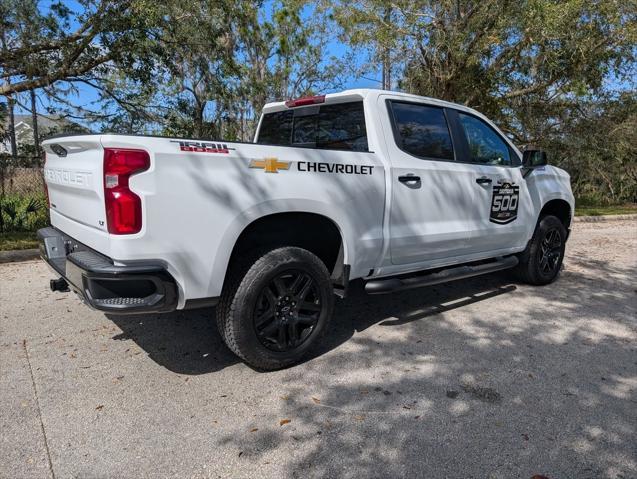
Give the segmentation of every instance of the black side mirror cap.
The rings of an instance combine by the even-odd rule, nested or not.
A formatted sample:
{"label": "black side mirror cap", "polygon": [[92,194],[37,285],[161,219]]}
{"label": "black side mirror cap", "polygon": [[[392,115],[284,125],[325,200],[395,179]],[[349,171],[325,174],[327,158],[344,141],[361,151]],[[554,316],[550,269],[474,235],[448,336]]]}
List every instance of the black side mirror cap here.
{"label": "black side mirror cap", "polygon": [[546,152],[542,150],[524,150],[523,154],[522,166],[525,168],[535,168],[547,165],[548,163]]}

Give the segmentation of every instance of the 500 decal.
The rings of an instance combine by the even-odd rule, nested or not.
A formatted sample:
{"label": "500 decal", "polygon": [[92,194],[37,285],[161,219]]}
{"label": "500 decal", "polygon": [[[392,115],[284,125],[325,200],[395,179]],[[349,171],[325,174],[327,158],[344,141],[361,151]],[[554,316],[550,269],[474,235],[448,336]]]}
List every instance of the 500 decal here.
{"label": "500 decal", "polygon": [[503,183],[505,184],[493,186],[493,192],[490,215],[490,221],[499,224],[507,224],[517,219],[519,196],[519,186]]}
{"label": "500 decal", "polygon": [[195,152],[210,153],[220,153],[227,154],[230,150],[234,150],[234,148],[230,148],[224,143],[205,142],[197,141],[179,141],[171,140],[172,143],[178,143],[181,151]]}

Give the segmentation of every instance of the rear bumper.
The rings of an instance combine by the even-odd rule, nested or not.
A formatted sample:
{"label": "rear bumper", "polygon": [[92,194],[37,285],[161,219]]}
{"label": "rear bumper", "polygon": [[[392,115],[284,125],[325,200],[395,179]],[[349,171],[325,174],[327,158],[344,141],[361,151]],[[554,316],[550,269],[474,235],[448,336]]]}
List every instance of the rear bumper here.
{"label": "rear bumper", "polygon": [[146,263],[123,266],[115,266],[111,259],[102,255],[51,226],[38,230],[41,257],[52,269],[69,283],[70,288],[74,291],[91,307],[98,310],[116,314],[126,314],[160,312],[168,312],[176,309],[178,301],[177,287],[174,279],[161,264]]}

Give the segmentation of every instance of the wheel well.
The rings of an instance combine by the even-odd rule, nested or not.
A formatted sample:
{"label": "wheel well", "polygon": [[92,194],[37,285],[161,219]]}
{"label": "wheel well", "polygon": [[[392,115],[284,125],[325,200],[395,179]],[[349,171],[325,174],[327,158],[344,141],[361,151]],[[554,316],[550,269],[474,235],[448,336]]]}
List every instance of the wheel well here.
{"label": "wheel well", "polygon": [[544,216],[551,215],[556,216],[563,224],[567,230],[570,226],[571,218],[571,209],[569,203],[564,200],[559,199],[555,199],[550,201],[545,204],[540,213],[540,218]]}
{"label": "wheel well", "polygon": [[231,262],[236,258],[241,256],[250,251],[262,248],[273,248],[283,246],[294,246],[306,249],[322,260],[334,278],[342,272],[343,262],[342,239],[340,231],[333,221],[326,217],[315,213],[294,212],[273,214],[258,219],[251,223],[243,230],[236,243],[231,256]]}

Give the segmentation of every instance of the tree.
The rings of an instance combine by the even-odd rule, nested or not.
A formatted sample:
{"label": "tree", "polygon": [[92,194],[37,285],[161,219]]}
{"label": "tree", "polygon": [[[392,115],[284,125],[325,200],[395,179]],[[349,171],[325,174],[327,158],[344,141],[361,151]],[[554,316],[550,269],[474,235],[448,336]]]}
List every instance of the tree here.
{"label": "tree", "polygon": [[244,8],[246,13],[238,27],[238,37],[240,52],[238,60],[244,71],[244,83],[250,91],[254,108],[258,113],[267,100],[284,99],[319,91],[325,88],[332,88],[339,83],[339,76],[343,68],[343,62],[336,58],[326,58],[326,44],[330,34],[329,30],[328,17],[319,9],[315,7],[306,12],[308,2],[297,0],[287,0],[273,3],[270,12],[250,10],[249,2],[245,2]]}
{"label": "tree", "polygon": [[247,140],[252,137],[260,111],[266,102],[308,94],[337,85],[343,68],[342,60],[326,58],[325,52],[327,40],[328,18],[304,0],[280,0],[255,8],[255,2],[245,1],[215,4],[219,12],[213,12],[211,16],[221,21],[212,32],[199,28],[182,36],[201,39],[196,44],[205,45],[203,49],[176,50],[177,59],[171,72],[172,82],[178,84],[179,97],[168,118],[169,132],[189,130],[196,137],[203,136]]}
{"label": "tree", "polygon": [[0,0],[0,14],[2,18],[0,36],[0,72],[3,82],[0,86],[0,95],[7,95],[50,86],[61,81],[80,82],[86,74],[97,75],[109,62],[121,65],[140,75],[147,72],[154,56],[153,30],[162,22],[161,7],[146,0],[78,0],[78,12],[74,11],[62,1],[53,1],[46,12],[37,0]]}
{"label": "tree", "polygon": [[517,106],[519,99],[534,94],[539,98],[551,98],[561,94],[576,94],[601,88],[609,72],[626,73],[625,67],[634,67],[634,45],[637,38],[635,3],[613,0],[602,2],[583,0],[554,1],[550,0],[487,0],[480,2],[461,0],[403,0],[393,3],[393,18],[389,23],[384,19],[383,8],[387,2],[376,0],[360,0],[337,5],[335,9],[337,18],[354,45],[364,45],[374,41],[404,50],[403,77],[400,86],[407,91],[471,105],[489,114],[501,116],[506,107]]}
{"label": "tree", "polygon": [[201,0],[188,3],[187,11],[177,5],[174,11],[166,6],[166,15],[181,20],[168,22],[156,33],[165,53],[155,65],[148,81],[134,83],[124,71],[116,71],[107,79],[98,83],[103,87],[102,100],[110,104],[112,113],[106,121],[110,129],[129,132],[150,125],[164,134],[200,138],[251,139],[260,110],[267,101],[278,100],[311,93],[338,85],[345,60],[325,58],[329,20],[302,0],[284,0],[263,4],[250,1],[215,1]]}
{"label": "tree", "polygon": [[229,83],[238,77],[238,68],[235,62],[235,39],[233,33],[233,21],[241,14],[231,1],[201,1],[192,3],[185,22],[172,23],[162,34],[162,39],[170,48],[163,66],[163,87],[159,91],[161,102],[168,107],[162,116],[164,133],[191,136],[197,138],[211,138],[219,135],[220,131],[219,118],[224,100],[229,94]]}
{"label": "tree", "polygon": [[573,190],[581,204],[586,205],[614,204],[628,202],[637,202],[637,127],[637,94],[633,92],[626,92],[616,96],[609,95],[590,101],[583,102],[578,105],[579,113],[567,116],[558,134],[547,136],[540,145],[552,152],[553,161],[570,171]]}
{"label": "tree", "polygon": [[[388,50],[394,51],[394,67],[401,69],[399,87],[408,92],[444,99],[473,107],[490,117],[521,146],[532,144],[550,147],[549,154],[560,164],[566,164],[563,146],[575,142],[575,136],[565,141],[567,135],[588,135],[586,129],[596,130],[591,115],[608,125],[617,105],[605,101],[614,90],[633,89],[637,71],[635,60],[637,37],[637,11],[634,1],[607,0],[602,2],[593,0],[486,0],[479,2],[464,0],[398,0],[390,3],[385,0],[356,0],[352,2],[337,2],[333,7],[335,17],[342,29],[342,34],[353,47],[371,49],[376,53]],[[601,168],[602,143],[585,141],[585,154],[592,162],[577,164],[590,172]],[[599,191],[603,190],[615,199],[626,198],[593,181]],[[384,14],[387,4],[392,6],[391,21]],[[627,130],[620,127],[616,133],[626,139]],[[614,177],[606,183],[615,185],[618,178]],[[585,181],[592,181],[592,175],[584,174]],[[396,65],[396,58],[405,59]]]}
{"label": "tree", "polygon": [[396,18],[395,3],[384,0],[367,0],[351,2],[347,2],[340,0],[323,0],[322,7],[325,11],[330,12],[336,24],[340,26],[340,40],[356,49],[358,54],[363,53],[365,63],[358,69],[354,71],[355,76],[363,77],[370,72],[376,74],[380,69],[381,77],[378,81],[379,87],[390,90],[395,82],[391,79],[398,69],[404,69],[404,46],[406,42],[405,32],[395,24]]}

